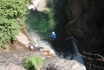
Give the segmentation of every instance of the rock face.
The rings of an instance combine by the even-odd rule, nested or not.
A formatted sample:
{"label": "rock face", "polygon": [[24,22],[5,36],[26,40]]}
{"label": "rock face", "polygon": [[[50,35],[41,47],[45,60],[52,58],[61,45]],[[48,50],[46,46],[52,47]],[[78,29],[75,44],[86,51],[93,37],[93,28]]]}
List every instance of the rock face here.
{"label": "rock face", "polygon": [[14,64],[10,61],[9,60],[4,58],[5,57],[0,56],[0,60],[1,58],[0,63],[0,70],[27,70],[25,69],[21,66]]}
{"label": "rock face", "polygon": [[[81,54],[85,56],[93,59],[96,59],[101,58],[93,55],[93,57],[91,54],[99,54],[103,56],[104,58],[104,53],[103,55],[104,51],[104,0],[99,0],[101,1],[97,0],[68,0],[68,4],[69,4],[68,8],[69,18],[70,22],[69,20],[68,28],[69,32],[74,36],[72,37],[75,37],[78,43],[77,46],[78,44],[78,48]],[[89,61],[88,58],[84,58],[84,59],[86,66],[88,66],[88,65],[91,61],[92,68],[91,66],[90,69],[96,69],[94,70],[102,69],[104,65],[103,63],[104,63],[103,61],[95,61],[90,59]],[[92,53],[89,55],[86,53]],[[89,69],[89,67],[86,68],[88,68],[87,70],[89,70]],[[93,65],[94,63],[95,67]],[[88,61],[88,64],[87,63]]]}
{"label": "rock face", "polygon": [[39,4],[38,5],[37,10],[41,12],[45,11],[47,8],[46,9],[47,3],[48,0],[40,0]]}
{"label": "rock face", "polygon": [[45,11],[50,12],[50,7],[49,9],[50,5],[53,5],[54,1],[55,0],[30,0],[28,1],[32,4],[29,6],[28,5],[28,9],[32,9],[35,10],[35,9],[40,12],[47,12]]}
{"label": "rock face", "polygon": [[27,70],[23,68],[23,63],[24,59],[28,56],[39,56],[43,58],[44,59],[48,57],[46,56],[44,56],[44,55],[40,53],[33,52],[29,51],[31,52],[1,52],[0,55],[0,70]]}
{"label": "rock face", "polygon": [[20,33],[18,34],[20,35],[16,36],[16,37],[19,42],[25,45],[28,45],[26,44],[31,43],[24,34]]}
{"label": "rock face", "polygon": [[0,52],[8,52],[13,51],[11,52],[16,51],[30,51],[28,45],[27,47],[28,43],[36,44],[35,43],[33,39],[28,33],[26,29],[26,27],[21,21],[18,17],[17,19],[18,25],[20,26],[21,30],[16,37],[16,39],[12,41],[7,44],[5,44],[1,49],[0,47]]}
{"label": "rock face", "polygon": [[81,64],[74,60],[71,60],[61,59],[57,57],[50,57],[46,59],[45,60],[43,64],[43,65],[40,70],[86,70],[85,66]]}
{"label": "rock face", "polygon": [[[42,12],[49,9],[47,8],[46,8],[48,1],[49,0],[29,0],[29,1],[32,5],[29,6],[28,9],[31,8],[32,9],[33,8],[34,11],[36,7],[36,10],[40,11],[38,12]],[[30,7],[30,6],[34,6],[34,7]]]}

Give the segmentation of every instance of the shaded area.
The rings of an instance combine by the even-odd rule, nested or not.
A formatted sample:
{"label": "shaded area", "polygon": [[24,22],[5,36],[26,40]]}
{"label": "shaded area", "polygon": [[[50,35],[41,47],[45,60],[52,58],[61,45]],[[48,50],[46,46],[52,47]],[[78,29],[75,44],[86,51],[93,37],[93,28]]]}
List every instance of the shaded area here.
{"label": "shaded area", "polygon": [[[70,34],[68,34],[67,28],[67,24],[69,20],[68,15],[68,9],[67,11],[68,5],[68,0],[55,0],[55,5],[54,9],[55,7],[55,12],[54,19],[56,23],[56,26],[53,31],[55,31],[57,35],[56,39],[53,41],[51,41],[53,47],[57,52],[57,53],[59,56],[62,55],[65,57],[67,57],[67,56],[75,54],[75,49],[73,45],[73,42],[71,41],[74,41]],[[71,60],[73,57],[72,55],[72,57]]]}
{"label": "shaded area", "polygon": [[[84,61],[86,65],[87,69],[88,70],[103,70],[104,68],[103,69],[104,65],[104,61],[99,61],[95,59],[99,59],[104,60],[102,59],[97,55],[90,55],[93,54],[98,54],[104,57],[104,12],[103,14],[104,10],[104,0],[82,0],[84,1],[80,0],[69,0],[69,13],[70,21],[68,26],[70,33],[75,37],[73,38],[77,39],[78,48],[80,52],[83,56],[88,57],[83,59],[85,60]],[[91,59],[87,59],[89,58],[93,58]],[[89,53],[91,54],[86,54]]]}
{"label": "shaded area", "polygon": [[[68,7],[68,0],[54,0],[54,3],[52,3],[49,5],[48,3],[47,7],[51,8],[52,7],[52,9],[55,8],[53,9],[55,10],[50,10],[53,12],[48,13],[48,15],[41,13],[37,12],[36,10],[34,11],[31,10],[27,17],[26,23],[30,30],[31,29],[32,29],[38,33],[39,33],[39,34],[42,38],[43,39],[44,39],[50,42],[52,46],[52,48],[56,51],[58,55],[63,55],[65,57],[69,56],[69,55],[74,55],[75,54],[75,50],[73,42],[74,41],[73,39],[67,30],[68,30],[67,28],[68,20],[69,22],[68,13],[68,9],[67,11]],[[55,23],[52,23],[56,25],[53,30],[54,31],[56,32],[57,36],[56,40],[54,41],[51,40],[50,35],[50,34],[52,30],[50,27],[51,23],[50,25],[49,20],[50,18],[53,19],[54,19]],[[53,6],[50,7],[51,4],[54,4],[54,6]],[[51,13],[54,13],[54,18],[53,18],[53,14]],[[30,32],[32,31],[27,30]],[[74,56],[72,56],[71,60],[73,57]]]}
{"label": "shaded area", "polygon": [[49,36],[49,34],[48,34],[50,31],[51,30],[49,26],[49,21],[48,23],[49,20],[48,15],[45,14],[41,12],[39,12],[35,10],[30,10],[28,16],[27,14],[27,18],[25,22],[28,28],[29,29],[27,29],[30,34],[33,30],[34,31],[37,32],[40,36],[41,34],[42,39],[43,39],[47,40]]}

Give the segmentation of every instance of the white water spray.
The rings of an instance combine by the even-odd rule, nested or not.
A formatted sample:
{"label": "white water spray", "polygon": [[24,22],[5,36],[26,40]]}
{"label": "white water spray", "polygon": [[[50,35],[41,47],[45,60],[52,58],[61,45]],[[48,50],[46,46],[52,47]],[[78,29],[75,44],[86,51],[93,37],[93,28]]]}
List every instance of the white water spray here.
{"label": "white water spray", "polygon": [[[80,53],[75,42],[75,39],[72,37],[70,37],[65,40],[69,39],[72,39],[73,47],[74,47],[76,52],[73,56],[74,56],[72,60],[75,60],[82,64],[84,64],[83,60],[81,55],[77,55],[79,54],[80,54]],[[69,59],[70,61],[71,55],[68,55],[65,59]],[[63,54],[65,53],[61,52],[62,55],[58,56],[61,58],[64,58]],[[67,51],[66,53],[68,53]]]}
{"label": "white water spray", "polygon": [[[74,41],[72,41],[73,42],[73,45],[75,47],[76,50],[76,56],[74,56],[73,60],[75,60],[81,63],[81,64],[84,64],[83,59],[82,59],[82,56],[78,55],[78,54],[81,54],[79,52],[75,42]],[[77,53],[78,53],[78,54]]]}
{"label": "white water spray", "polygon": [[[30,30],[29,33],[32,37],[36,44],[46,49],[52,49],[51,46],[47,41],[41,39],[43,38],[36,32],[39,30],[35,31],[37,30],[32,31],[34,30]],[[81,64],[85,64],[83,62],[82,56],[80,56],[77,54],[73,57],[73,60],[75,60],[81,63]],[[72,38],[73,39],[72,43],[73,41],[73,46],[75,47],[76,51],[76,53],[79,53],[79,52],[74,39],[75,38],[71,37],[68,39]],[[69,55],[69,57],[68,55],[66,59],[70,59],[71,57],[71,55]],[[59,57],[63,58],[63,55],[59,56]],[[56,52],[57,52],[57,51],[56,50]],[[63,53],[63,52],[62,51],[62,53]]]}
{"label": "white water spray", "polygon": [[40,35],[35,31],[30,31],[29,34],[30,34],[37,45],[46,49],[52,49],[51,46],[47,41],[43,40],[42,39]]}

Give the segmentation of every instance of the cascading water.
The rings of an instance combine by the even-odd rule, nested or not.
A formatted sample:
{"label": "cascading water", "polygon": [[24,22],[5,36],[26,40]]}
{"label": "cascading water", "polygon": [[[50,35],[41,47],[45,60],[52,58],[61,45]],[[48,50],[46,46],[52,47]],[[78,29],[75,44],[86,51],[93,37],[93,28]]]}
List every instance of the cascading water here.
{"label": "cascading water", "polygon": [[30,14],[27,15],[27,20],[25,21],[27,28],[28,33],[32,36],[37,45],[38,45],[45,48],[50,49],[51,47],[50,48],[51,44],[50,46],[49,42],[45,41],[48,39],[49,39],[50,32],[49,34],[49,32],[50,30],[48,26],[49,22],[48,24],[48,16],[42,13],[37,12],[36,10],[34,11],[35,10],[30,10]]}
{"label": "cascading water", "polygon": [[42,39],[42,37],[34,30],[35,31],[31,30],[29,33],[32,37],[36,44],[47,49],[52,49],[50,44],[48,44],[50,43]]}
{"label": "cascading water", "polygon": [[76,52],[76,56],[74,56],[73,60],[76,60],[81,63],[84,64],[83,60],[81,55],[79,55],[80,53],[79,52],[76,44],[74,40],[73,43],[74,48],[75,46]]}
{"label": "cascading water", "polygon": [[[68,23],[68,18],[65,14],[66,6],[67,4],[61,1],[65,1],[63,0],[56,0],[55,6],[55,10],[57,10],[57,11],[53,13],[55,13],[54,18],[55,18],[56,26],[54,29],[55,33],[56,31],[57,37],[55,41],[51,41],[50,37],[50,33],[51,33],[53,29],[50,29],[49,24],[50,24],[49,21],[49,16],[43,13],[40,13],[35,10],[36,11],[31,10],[30,12],[31,13],[27,15],[27,20],[25,22],[28,28],[29,29],[27,29],[29,33],[34,39],[34,40],[36,43],[37,44],[42,47],[50,49],[51,48],[53,48],[57,54],[58,55],[63,58],[70,59],[72,54],[73,56],[72,60],[73,59],[74,59],[83,64],[83,62],[82,57],[76,54],[76,53],[80,53],[79,52],[76,45],[75,41],[71,36],[66,34],[66,32],[65,34],[66,30],[65,26],[68,25],[65,23]],[[66,1],[68,0],[64,0]]]}

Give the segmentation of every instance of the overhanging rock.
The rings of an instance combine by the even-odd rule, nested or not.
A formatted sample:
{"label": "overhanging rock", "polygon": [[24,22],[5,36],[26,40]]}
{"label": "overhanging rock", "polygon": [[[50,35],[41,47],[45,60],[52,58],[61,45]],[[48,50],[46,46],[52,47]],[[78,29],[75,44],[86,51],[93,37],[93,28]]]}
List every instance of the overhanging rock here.
{"label": "overhanging rock", "polygon": [[74,60],[71,60],[63,59],[56,57],[51,57],[47,58],[44,62],[43,65],[40,70],[86,70],[85,66]]}

